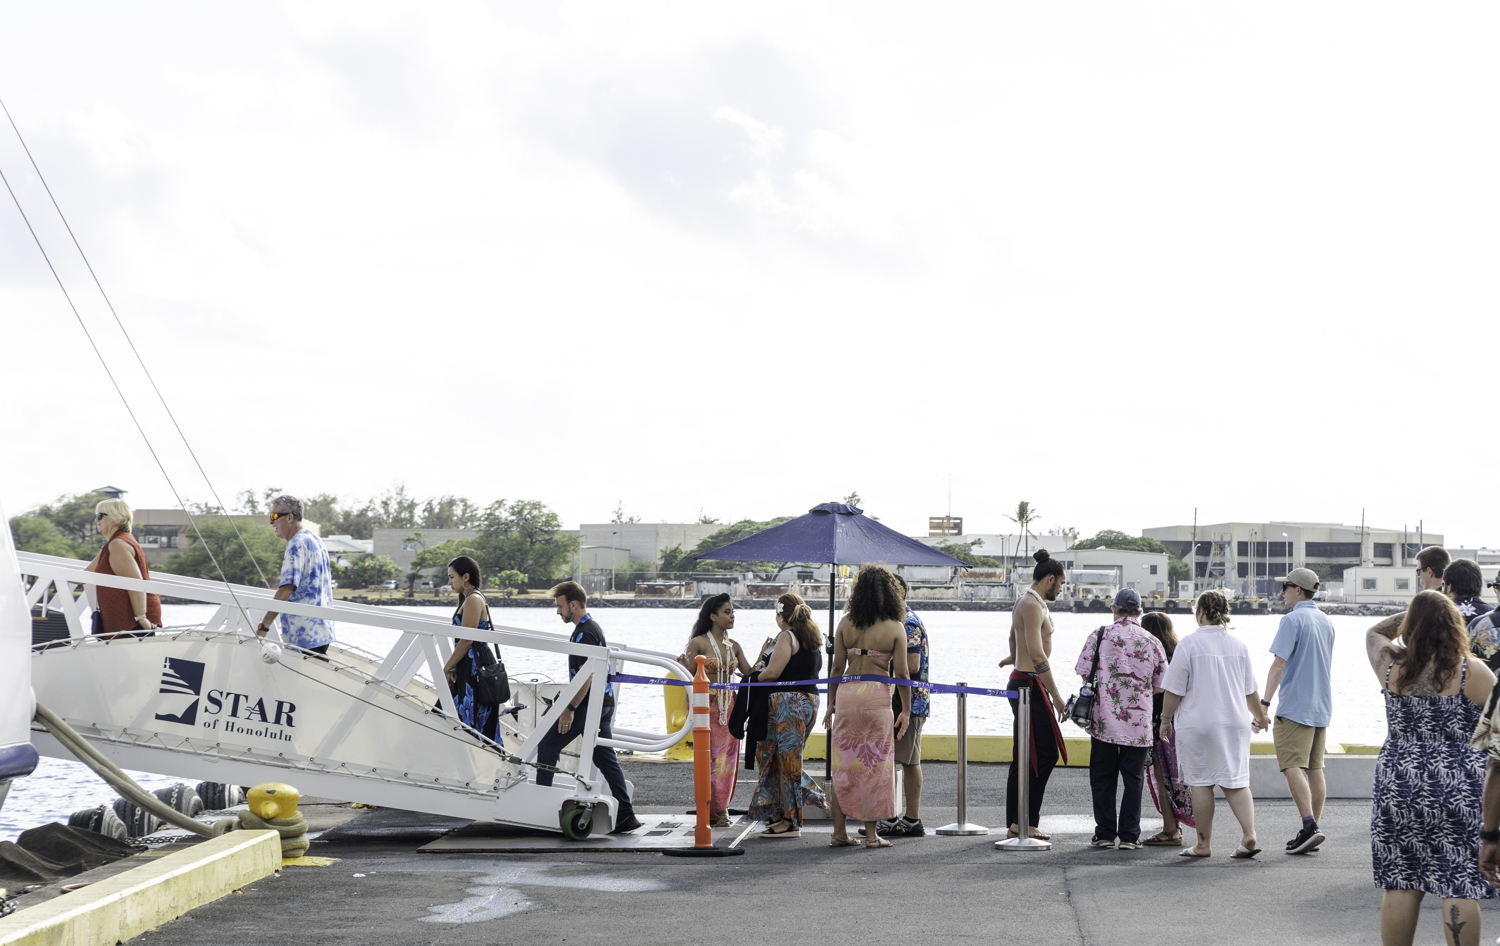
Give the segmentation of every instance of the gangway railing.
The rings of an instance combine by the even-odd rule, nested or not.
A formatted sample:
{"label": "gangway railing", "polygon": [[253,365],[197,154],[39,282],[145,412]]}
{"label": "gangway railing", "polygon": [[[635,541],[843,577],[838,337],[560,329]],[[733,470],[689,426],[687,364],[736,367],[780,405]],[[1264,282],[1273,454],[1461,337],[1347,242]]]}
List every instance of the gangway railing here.
{"label": "gangway railing", "polygon": [[[46,659],[47,648],[75,648],[110,643],[90,635],[90,606],[84,589],[102,587],[147,593],[216,607],[206,621],[189,629],[165,629],[163,635],[191,633],[255,646],[255,628],[267,612],[322,618],[343,625],[357,625],[396,632],[397,638],[384,654],[352,664],[352,654],[366,653],[339,643],[330,653],[329,665],[397,698],[411,699],[413,686],[425,693],[427,684],[414,678],[425,668],[434,692],[423,712],[442,715],[456,734],[503,756],[514,771],[487,793],[497,798],[524,782],[541,793],[563,790],[533,785],[525,770],[534,769],[542,735],[553,726],[589,679],[602,682],[625,662],[643,664],[687,678],[689,674],[671,655],[620,644],[598,646],[571,642],[565,634],[504,626],[488,630],[462,628],[462,638],[487,642],[503,649],[523,649],[584,658],[584,666],[559,691],[528,733],[506,731],[503,747],[461,723],[456,704],[445,682],[444,669],[459,630],[448,622],[383,607],[342,602],[329,607],[277,600],[270,590],[161,573],[147,580],[87,572],[86,562],[32,553],[18,553],[26,604],[62,613],[70,638],[34,649],[33,659]],[[607,795],[607,786],[591,759],[596,745],[638,751],[661,751],[677,744],[691,732],[690,722],[673,732],[645,732],[618,728],[608,740],[597,735],[603,700],[590,699],[578,751],[577,773],[563,782],[579,781],[568,793]],[[346,699],[345,715],[322,742],[333,747],[357,726],[371,724],[367,700]],[[285,663],[285,656],[311,656],[285,643],[274,625],[260,645],[262,660],[269,664]],[[319,760],[320,767],[358,778],[358,766],[344,765],[335,757]],[[87,735],[108,739],[103,727]],[[67,705],[52,708],[67,719]],[[413,810],[431,810],[413,802]]]}

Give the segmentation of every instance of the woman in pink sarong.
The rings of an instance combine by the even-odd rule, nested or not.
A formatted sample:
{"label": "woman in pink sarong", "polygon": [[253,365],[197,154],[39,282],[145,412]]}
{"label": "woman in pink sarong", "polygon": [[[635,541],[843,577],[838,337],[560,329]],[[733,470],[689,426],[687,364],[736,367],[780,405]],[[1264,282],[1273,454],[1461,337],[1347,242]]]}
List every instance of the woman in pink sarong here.
{"label": "woman in pink sarong", "polygon": [[[910,687],[899,686],[902,711],[892,718],[892,684],[872,681],[845,683],[830,682],[829,703],[824,722],[832,752],[832,783],[829,795],[834,828],[830,847],[856,846],[858,842],[848,838],[846,817],[865,822],[866,848],[890,847],[891,842],[878,836],[878,821],[896,816],[895,741],[909,725]],[[866,565],[860,570],[849,599],[847,612],[836,632],[832,676],[869,674],[907,679],[906,639],[903,623],[906,612],[902,590],[894,575],[882,566]]]}
{"label": "woman in pink sarong", "polygon": [[[750,665],[738,643],[727,637],[734,624],[734,608],[729,594],[719,594],[705,600],[693,628],[688,647],[679,660],[687,667],[694,667],[696,656],[706,656],[705,672],[713,683],[729,683],[733,674],[742,674]],[[710,728],[711,780],[710,825],[725,827],[731,824],[727,810],[736,786],[739,765],[740,741],[731,735],[727,725],[734,706],[735,694],[733,690],[713,689],[710,698]]]}

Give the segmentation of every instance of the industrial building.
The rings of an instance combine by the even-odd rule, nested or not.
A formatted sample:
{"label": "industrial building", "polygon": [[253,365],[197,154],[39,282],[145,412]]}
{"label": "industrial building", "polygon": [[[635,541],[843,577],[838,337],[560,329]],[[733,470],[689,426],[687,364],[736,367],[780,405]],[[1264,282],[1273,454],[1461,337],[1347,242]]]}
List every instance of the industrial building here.
{"label": "industrial building", "polygon": [[1326,523],[1269,521],[1206,523],[1148,528],[1141,535],[1159,541],[1185,562],[1191,562],[1198,587],[1223,587],[1240,594],[1269,595],[1278,592],[1273,581],[1295,567],[1309,567],[1327,580],[1340,580],[1348,568],[1362,566],[1386,566],[1397,571],[1413,567],[1416,553],[1425,546],[1443,544],[1442,534],[1412,530]]}

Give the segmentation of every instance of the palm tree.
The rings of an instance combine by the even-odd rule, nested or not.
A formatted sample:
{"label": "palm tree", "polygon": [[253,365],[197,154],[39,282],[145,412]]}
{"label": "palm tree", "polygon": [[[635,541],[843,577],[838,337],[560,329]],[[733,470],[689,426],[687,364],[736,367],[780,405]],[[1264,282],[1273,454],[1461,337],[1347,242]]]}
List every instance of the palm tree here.
{"label": "palm tree", "polygon": [[1032,534],[1030,527],[1031,523],[1041,518],[1040,514],[1033,508],[1029,502],[1024,500],[1019,502],[1014,516],[1005,516],[1019,526],[1026,544],[1026,554],[1029,558],[1029,539]]}

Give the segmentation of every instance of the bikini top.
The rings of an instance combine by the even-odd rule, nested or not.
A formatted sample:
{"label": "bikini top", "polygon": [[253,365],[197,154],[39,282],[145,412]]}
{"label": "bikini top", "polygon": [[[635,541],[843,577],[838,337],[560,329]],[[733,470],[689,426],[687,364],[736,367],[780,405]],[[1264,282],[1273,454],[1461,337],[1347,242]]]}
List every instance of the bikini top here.
{"label": "bikini top", "polygon": [[847,648],[846,653],[851,656],[865,656],[889,662],[892,658],[891,652],[882,652],[861,648]]}

